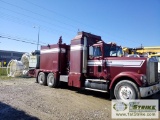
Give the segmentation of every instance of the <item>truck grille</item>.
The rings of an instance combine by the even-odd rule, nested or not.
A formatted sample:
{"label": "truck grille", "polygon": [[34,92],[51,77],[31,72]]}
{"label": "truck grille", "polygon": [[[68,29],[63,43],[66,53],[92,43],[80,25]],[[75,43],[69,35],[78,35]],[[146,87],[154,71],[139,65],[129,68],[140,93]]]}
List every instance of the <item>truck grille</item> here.
{"label": "truck grille", "polygon": [[158,82],[158,62],[150,61],[149,60],[148,65],[147,70],[148,68],[147,72],[148,70],[147,74],[148,84],[153,84],[157,82]]}

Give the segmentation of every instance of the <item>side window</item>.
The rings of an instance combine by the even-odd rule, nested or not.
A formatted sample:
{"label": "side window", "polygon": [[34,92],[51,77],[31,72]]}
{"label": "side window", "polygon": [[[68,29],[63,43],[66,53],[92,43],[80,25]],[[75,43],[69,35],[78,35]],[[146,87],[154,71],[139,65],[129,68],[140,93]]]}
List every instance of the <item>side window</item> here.
{"label": "side window", "polygon": [[101,48],[96,46],[97,47],[93,47],[94,49],[93,48],[94,52],[94,57],[101,56],[102,56]]}
{"label": "side window", "polygon": [[89,56],[93,56],[93,50],[94,50],[93,46],[90,46],[89,49]]}
{"label": "side window", "polygon": [[102,56],[101,48],[97,46],[90,46],[89,49],[89,56],[98,57],[98,56]]}

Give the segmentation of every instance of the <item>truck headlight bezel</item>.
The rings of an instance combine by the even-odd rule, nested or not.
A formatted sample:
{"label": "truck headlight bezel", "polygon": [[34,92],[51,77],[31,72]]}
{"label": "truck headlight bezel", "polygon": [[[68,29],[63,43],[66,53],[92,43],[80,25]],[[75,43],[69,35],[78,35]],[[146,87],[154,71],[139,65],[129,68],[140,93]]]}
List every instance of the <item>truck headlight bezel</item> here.
{"label": "truck headlight bezel", "polygon": [[140,78],[141,82],[142,80],[143,85],[146,85],[147,83],[147,79],[146,75],[142,75]]}

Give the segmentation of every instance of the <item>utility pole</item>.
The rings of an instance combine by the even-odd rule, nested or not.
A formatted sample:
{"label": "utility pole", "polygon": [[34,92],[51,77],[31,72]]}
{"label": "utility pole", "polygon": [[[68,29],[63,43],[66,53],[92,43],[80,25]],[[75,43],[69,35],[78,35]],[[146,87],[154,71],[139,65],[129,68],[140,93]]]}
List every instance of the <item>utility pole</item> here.
{"label": "utility pole", "polygon": [[38,27],[38,40],[37,45],[37,49],[38,51],[39,43],[39,37],[40,31],[40,27]]}
{"label": "utility pole", "polygon": [[37,47],[37,51],[39,46],[39,42],[40,30],[40,26],[36,27],[35,25],[34,28],[38,28],[38,34]]}

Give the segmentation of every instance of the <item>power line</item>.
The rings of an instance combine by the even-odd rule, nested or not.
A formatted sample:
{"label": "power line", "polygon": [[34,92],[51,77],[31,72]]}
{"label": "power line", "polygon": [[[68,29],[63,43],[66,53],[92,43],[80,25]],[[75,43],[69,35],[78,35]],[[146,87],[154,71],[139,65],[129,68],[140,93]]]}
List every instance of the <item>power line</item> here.
{"label": "power line", "polygon": [[[28,25],[28,24],[33,26],[34,25],[37,23],[30,22],[20,18],[18,18],[14,16],[7,14],[5,14],[1,12],[0,15],[1,17],[0,18],[9,20],[13,22],[20,23],[18,24],[22,24],[25,25],[23,24],[27,25]],[[17,20],[19,21],[16,21]]]}
{"label": "power line", "polygon": [[[27,24],[30,24],[30,26],[36,25],[33,23],[29,21],[27,21],[19,18],[21,18],[14,17],[10,15],[4,14],[2,13],[0,14],[0,16],[4,15],[5,17],[7,17],[7,18],[3,18],[12,21],[12,22],[15,22],[19,24],[22,24],[22,25],[27,25]],[[60,34],[65,33],[65,32],[60,31],[56,29],[51,28],[47,27],[46,28],[43,26],[43,27],[41,27],[41,29],[53,33],[52,31],[56,31],[56,32],[58,31],[61,32]],[[120,41],[124,43],[127,43],[125,41]],[[66,34],[67,36],[72,37],[68,35],[67,33]],[[16,21],[15,19],[17,19]],[[132,40],[131,42],[133,42]],[[1,17],[2,18],[2,17]],[[14,19],[13,19],[14,18]],[[18,21],[17,20],[18,20]],[[48,28],[49,28],[49,29]],[[129,42],[129,41],[128,41]]]}
{"label": "power line", "polygon": [[[23,40],[10,37],[8,37],[0,35],[0,38],[10,39],[11,40],[21,42],[31,44],[37,45],[37,44],[37,43],[27,41]],[[42,45],[43,44],[38,44],[38,45]]]}
{"label": "power line", "polygon": [[[89,26],[81,22],[76,20],[64,15],[57,12],[53,10],[45,8],[46,7],[41,6],[27,0],[22,0],[24,1],[35,6],[45,10],[53,14],[54,13],[58,15],[64,17],[62,18],[66,18],[72,21],[79,23],[86,26]],[[74,26],[70,24],[64,23],[73,27],[80,28],[78,26]],[[61,22],[62,22],[62,21],[61,20]]]}
{"label": "power line", "polygon": [[45,15],[40,14],[30,10],[24,8],[13,4],[7,2],[2,0],[0,0],[0,1],[4,3],[18,8],[29,12],[33,14],[38,15],[44,18],[48,18],[63,24],[69,25],[69,26],[77,28],[77,27],[74,26],[63,22],[58,20],[52,19],[52,18]]}
{"label": "power line", "polygon": [[[38,15],[44,18],[48,18],[48,16],[43,15],[32,11],[19,6],[12,4],[2,0],[0,0],[0,1],[4,3],[18,8],[32,13],[36,15]],[[53,12],[62,16],[73,21],[76,21],[68,17],[58,13],[52,10],[45,8],[34,3],[27,0],[25,0],[23,1],[29,2],[29,3],[34,5],[42,9],[44,9],[53,13]],[[73,25],[67,24],[63,22],[58,20],[59,23],[60,21],[60,23],[68,25],[73,27]],[[129,42],[134,42],[135,43],[136,42],[137,44],[137,41],[130,40],[126,40],[127,42],[131,41]],[[125,41],[121,40],[120,41],[120,42],[124,42],[125,44]],[[51,18],[52,20],[57,21],[57,20]],[[89,27],[91,27],[95,29],[95,27],[91,26]],[[101,29],[100,31],[103,33],[104,33]],[[84,25],[86,24],[80,23]],[[90,25],[85,25],[88,26]],[[78,22],[77,20],[76,22]],[[114,37],[115,39],[115,36]]]}
{"label": "power line", "polygon": [[[95,27],[88,25],[74,19],[70,18],[69,17],[59,13],[53,10],[48,9],[42,6],[36,4],[27,0],[22,0],[29,3],[40,8],[45,10],[53,14],[53,13],[57,13],[56,14],[61,16],[70,20],[81,24],[87,26],[95,28]],[[72,26],[73,26],[73,25],[72,24]]]}
{"label": "power line", "polygon": [[[32,26],[36,26],[34,25],[38,26],[39,26],[39,25],[35,25],[37,24],[32,22],[19,18],[18,18],[14,16],[8,14],[0,13],[1,18],[4,19],[11,21],[15,23],[22,24],[22,25],[26,25],[29,26],[27,25]],[[67,36],[71,37],[67,34],[69,33],[66,33],[54,28],[54,29],[47,26],[43,26],[45,25],[41,26],[40,24],[41,28],[41,30],[43,30],[53,33],[55,32],[61,34],[63,33],[67,35],[65,36]]]}
{"label": "power line", "polygon": [[[76,22],[89,27],[96,29],[98,29],[98,28],[88,25],[85,24],[76,20],[70,18],[66,16],[55,11],[44,7],[36,4],[28,0],[22,0],[33,5],[40,8],[45,10],[53,14],[53,13],[57,13],[56,14],[68,19],[69,19]],[[130,41],[135,43],[136,42],[137,44],[137,41],[129,40]],[[101,29],[100,32],[104,33]],[[120,41],[120,42],[124,42],[125,43],[124,41]],[[127,40],[126,40],[127,42],[129,41]],[[105,34],[106,34],[106,33],[105,32]],[[114,37],[115,37],[115,36],[114,35]],[[113,38],[113,37],[112,36],[112,38]],[[120,38],[120,37],[119,36],[119,38]]]}
{"label": "power line", "polygon": [[[10,37],[15,39],[19,39],[30,42],[36,42],[34,43],[38,42],[35,40],[29,40],[25,38],[21,38],[18,36],[12,36],[7,34],[1,33],[0,32],[0,36]],[[39,43],[44,44],[46,44],[46,45],[48,44],[41,41],[39,41]]]}
{"label": "power line", "polygon": [[41,19],[41,20],[37,18],[33,17],[20,13],[19,12],[8,9],[1,7],[0,10],[1,8],[9,11],[17,14],[22,15],[28,18],[33,18],[34,20],[43,22],[51,25],[61,27],[62,28],[73,32],[73,30],[60,26],[56,24],[50,23],[52,22],[48,22],[46,21]]}

